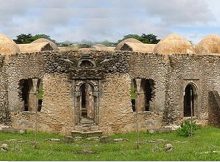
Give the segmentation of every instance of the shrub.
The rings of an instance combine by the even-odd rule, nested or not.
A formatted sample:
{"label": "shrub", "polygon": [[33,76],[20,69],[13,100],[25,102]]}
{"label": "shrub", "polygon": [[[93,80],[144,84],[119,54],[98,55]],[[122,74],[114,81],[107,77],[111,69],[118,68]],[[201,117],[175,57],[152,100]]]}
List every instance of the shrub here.
{"label": "shrub", "polygon": [[192,122],[188,120],[186,121],[184,121],[181,125],[181,126],[177,131],[177,133],[178,135],[186,137],[191,136],[194,134],[195,130],[199,129],[198,128],[198,127],[195,123],[195,122],[190,123]]}

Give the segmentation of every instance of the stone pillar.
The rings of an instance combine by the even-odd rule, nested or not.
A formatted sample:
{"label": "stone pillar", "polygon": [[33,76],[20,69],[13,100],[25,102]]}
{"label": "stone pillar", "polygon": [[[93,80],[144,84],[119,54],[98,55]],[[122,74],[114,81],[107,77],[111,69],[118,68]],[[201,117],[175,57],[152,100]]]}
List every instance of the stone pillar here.
{"label": "stone pillar", "polygon": [[136,80],[137,90],[136,106],[136,111],[139,112],[140,112],[145,110],[145,96],[144,91],[141,84],[142,79],[134,79]]}
{"label": "stone pillar", "polygon": [[87,97],[86,95],[87,101],[86,106],[87,110],[87,114],[88,118],[93,119],[94,119],[94,100],[93,91],[93,87],[89,84],[88,83],[86,89],[86,93]]}
{"label": "stone pillar", "polygon": [[30,84],[29,98],[28,103],[29,107],[29,111],[35,111],[33,112],[37,111],[37,105],[38,107],[37,102],[38,102],[37,93],[37,85],[38,79],[32,79],[32,84],[33,82],[32,87]]}

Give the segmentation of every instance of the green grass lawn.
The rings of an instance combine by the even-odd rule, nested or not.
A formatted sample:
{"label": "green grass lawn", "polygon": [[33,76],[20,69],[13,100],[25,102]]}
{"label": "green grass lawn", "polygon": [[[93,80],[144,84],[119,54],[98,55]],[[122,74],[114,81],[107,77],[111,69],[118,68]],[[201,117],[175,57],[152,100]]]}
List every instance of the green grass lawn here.
{"label": "green grass lawn", "polygon": [[[9,151],[6,152],[0,151],[0,160],[220,160],[220,129],[211,127],[205,127],[196,131],[194,136],[190,137],[181,137],[176,134],[176,132],[170,133],[157,133],[151,134],[144,132],[140,132],[140,146],[137,150],[136,139],[136,133],[120,134],[111,136],[110,139],[121,138],[128,139],[121,142],[115,142],[111,140],[107,143],[103,143],[99,141],[85,140],[87,139],[66,143],[63,136],[54,134],[38,133],[36,137],[37,141],[36,148],[34,143],[35,135],[31,132],[24,134],[0,133],[0,145],[6,142],[9,146]],[[173,151],[167,152],[164,149],[164,144],[171,143],[174,147]],[[51,138],[58,138],[62,141],[50,141]]]}

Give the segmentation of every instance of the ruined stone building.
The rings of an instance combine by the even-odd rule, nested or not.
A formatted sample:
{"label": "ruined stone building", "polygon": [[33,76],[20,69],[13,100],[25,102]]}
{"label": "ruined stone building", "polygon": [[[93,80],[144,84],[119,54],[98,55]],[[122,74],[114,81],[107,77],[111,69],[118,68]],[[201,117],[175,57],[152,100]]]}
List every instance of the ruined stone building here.
{"label": "ruined stone building", "polygon": [[60,49],[53,43],[45,39],[34,42],[30,44],[20,45],[15,44],[11,39],[1,33],[0,41],[0,123],[9,125],[14,128],[21,129],[36,129],[40,131],[57,132],[62,134],[79,133],[88,131],[101,132],[105,134],[120,133],[135,131],[136,122],[141,130],[157,129],[174,124],[179,124],[184,120],[192,115],[194,120],[203,124],[220,124],[219,113],[220,100],[219,96],[220,88],[220,37],[215,35],[211,35],[204,38],[197,45],[193,45],[188,41],[180,36],[173,34],[170,35],[155,45],[144,44],[136,40],[132,39],[124,40],[114,49],[98,45],[94,46],[90,49],[70,50]]}

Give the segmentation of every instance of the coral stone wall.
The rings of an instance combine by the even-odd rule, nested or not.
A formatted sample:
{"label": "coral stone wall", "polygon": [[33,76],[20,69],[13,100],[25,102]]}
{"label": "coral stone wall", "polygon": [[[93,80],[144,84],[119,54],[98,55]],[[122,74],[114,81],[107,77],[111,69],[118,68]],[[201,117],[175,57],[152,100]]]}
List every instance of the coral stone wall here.
{"label": "coral stone wall", "polygon": [[68,80],[66,76],[67,75],[55,74],[57,75],[51,74],[52,75],[46,74],[45,73],[43,80],[44,95],[43,100],[43,105],[41,111],[36,113],[37,112],[14,112],[12,116],[12,124],[15,128],[26,129],[36,129],[43,131],[55,132],[59,132],[63,134],[69,134],[73,129],[74,124],[73,101],[72,85]]}
{"label": "coral stone wall", "polygon": [[163,113],[165,107],[164,106],[165,102],[166,82],[167,68],[166,61],[163,55],[147,54],[137,53],[135,53],[131,55],[131,59],[129,61],[130,69],[129,73],[132,79],[134,78],[138,78],[153,79],[155,83],[154,96],[153,101],[154,99],[154,104],[152,108],[152,112],[161,113]]}
{"label": "coral stone wall", "polygon": [[67,133],[73,130],[74,122],[74,112],[73,114],[74,107],[72,87],[72,83],[69,81],[67,76],[63,74],[46,74],[44,77],[43,81],[44,85],[44,90],[43,107],[41,112],[42,114],[43,121],[41,121],[42,125],[44,128],[43,130],[47,131],[47,129],[57,132]]}
{"label": "coral stone wall", "polygon": [[167,76],[168,77],[167,82],[167,97],[166,102],[167,100],[166,106],[170,115],[167,120],[178,123],[183,119],[184,101],[185,89],[188,84],[192,84],[195,88],[196,93],[195,106],[195,116],[200,120],[204,120],[204,121],[208,119],[208,93],[211,88],[212,90],[212,83],[209,76],[212,76],[212,66],[209,62],[211,58],[207,56],[193,55],[169,55],[170,63],[169,70]]}
{"label": "coral stone wall", "polygon": [[99,125],[101,130],[106,134],[119,133],[123,133],[127,132],[136,131],[136,125],[137,121],[139,130],[156,129],[161,127],[162,121],[162,113],[159,113],[156,108],[151,111],[153,112],[138,112],[138,117],[136,112],[133,112],[131,104],[130,92],[131,84],[131,76],[128,74],[112,74],[107,76],[105,80],[102,83],[100,102],[99,113]]}
{"label": "coral stone wall", "polygon": [[109,134],[116,132],[124,132],[133,130],[133,114],[131,106],[130,95],[129,90],[130,92],[130,76],[127,74],[111,74],[106,77],[104,81],[102,81],[101,92],[99,107],[99,124],[102,131]]}
{"label": "coral stone wall", "polygon": [[17,111],[22,111],[23,104],[19,95],[19,90],[20,92],[19,86],[19,82],[21,79],[38,78],[42,78],[44,74],[44,60],[42,54],[38,53],[34,53],[32,54],[23,54],[12,56],[11,56],[9,61],[6,65],[7,67],[6,71],[8,78],[7,76],[8,88],[8,106],[9,108],[12,112]]}
{"label": "coral stone wall", "polygon": [[[209,110],[208,93],[215,90],[220,94],[220,56],[216,55],[189,55],[185,54],[179,55],[175,54],[171,55],[165,55],[118,51],[115,52],[91,51],[84,53],[74,51],[64,52],[59,52],[47,52],[27,54],[21,54],[10,56],[6,63],[2,57],[3,64],[0,68],[0,86],[3,90],[0,92],[1,116],[1,122],[11,121],[12,127],[26,129],[37,129],[42,131],[59,132],[63,134],[70,134],[76,127],[76,98],[75,85],[76,81],[96,80],[98,84],[98,108],[97,121],[99,129],[105,134],[119,133],[124,132],[135,131],[137,121],[139,129],[143,130],[160,128],[161,126],[174,123],[178,124],[185,119],[183,115],[185,89],[188,84],[192,84],[195,88],[196,93],[195,112],[195,117],[199,121],[207,123]],[[40,112],[31,111],[23,112],[23,104],[19,95],[19,80],[30,78],[41,78],[43,82],[44,95],[42,108]],[[154,95],[150,111],[133,112],[131,102],[130,92],[132,79],[153,79],[155,84]],[[89,60],[95,65],[91,67],[80,67],[80,63],[84,60]]]}
{"label": "coral stone wall", "polygon": [[4,123],[9,124],[10,122],[10,113],[8,107],[8,84],[7,80],[8,76],[6,72],[7,66],[4,65],[4,57],[0,55],[0,123]]}
{"label": "coral stone wall", "polygon": [[218,92],[216,91],[210,91],[209,94],[209,112],[208,110],[209,116],[209,124],[215,126],[219,127],[220,125],[220,97]]}

